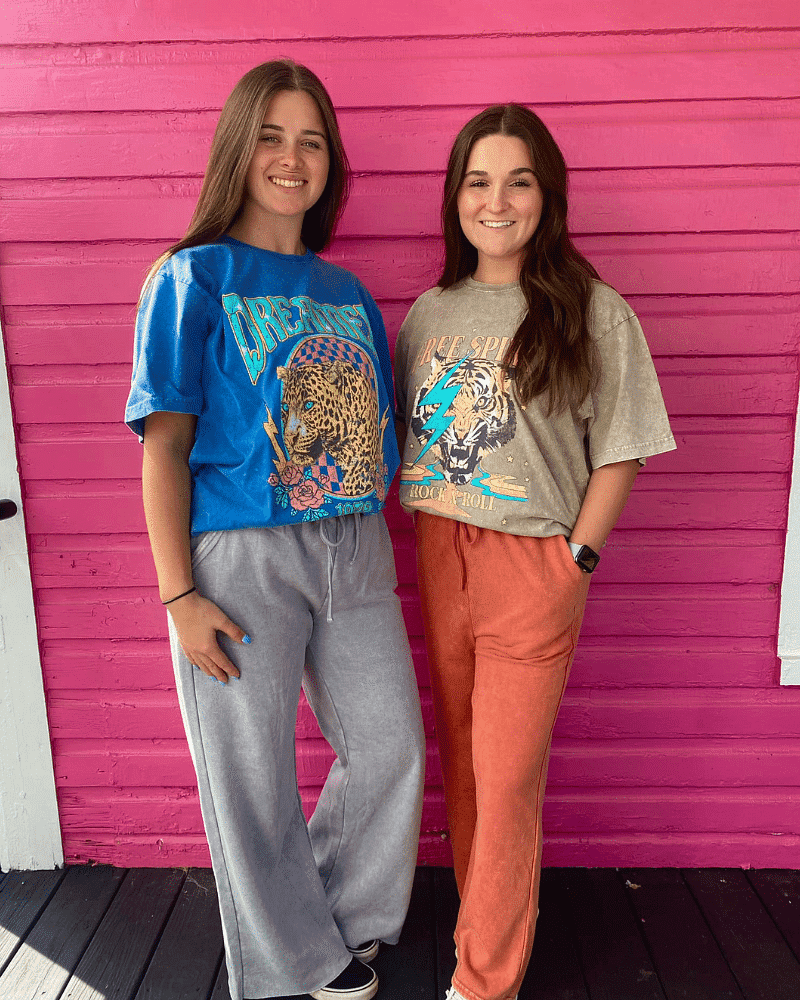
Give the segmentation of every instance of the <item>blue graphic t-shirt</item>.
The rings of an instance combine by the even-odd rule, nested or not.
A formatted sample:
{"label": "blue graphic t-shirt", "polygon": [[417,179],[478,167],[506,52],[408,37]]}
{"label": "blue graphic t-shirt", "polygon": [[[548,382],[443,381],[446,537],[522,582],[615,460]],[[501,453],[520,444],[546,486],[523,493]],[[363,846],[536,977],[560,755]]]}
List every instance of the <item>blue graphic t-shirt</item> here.
{"label": "blue graphic t-shirt", "polygon": [[213,530],[280,525],[355,512],[374,513],[381,509],[399,461],[391,418],[392,375],[383,321],[373,299],[355,275],[308,252],[301,256],[278,254],[224,237],[217,243],[180,251],[164,263],[148,287],[136,323],[132,385],[124,420],[142,438],[145,416],[159,410],[197,415],[196,439],[189,461],[193,484],[191,533]]}

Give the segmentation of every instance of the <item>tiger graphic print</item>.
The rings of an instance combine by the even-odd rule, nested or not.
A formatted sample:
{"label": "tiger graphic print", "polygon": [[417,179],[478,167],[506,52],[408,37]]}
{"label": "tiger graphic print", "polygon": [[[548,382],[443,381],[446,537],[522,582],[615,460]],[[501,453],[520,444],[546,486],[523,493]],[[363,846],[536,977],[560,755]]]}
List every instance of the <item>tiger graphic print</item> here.
{"label": "tiger graphic print", "polygon": [[432,357],[430,374],[415,397],[410,427],[422,447],[417,462],[429,451],[438,461],[445,480],[456,485],[465,485],[473,479],[483,457],[513,440],[516,429],[516,416],[513,402],[499,380],[500,370],[495,362],[469,357],[448,363],[437,354]]}

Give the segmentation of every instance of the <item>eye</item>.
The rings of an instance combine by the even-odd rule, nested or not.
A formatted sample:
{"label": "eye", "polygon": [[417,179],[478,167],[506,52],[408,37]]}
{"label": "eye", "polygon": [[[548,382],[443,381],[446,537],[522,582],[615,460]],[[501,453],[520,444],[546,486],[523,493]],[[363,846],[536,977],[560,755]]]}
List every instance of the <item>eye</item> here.
{"label": "eye", "polygon": [[303,406],[304,410],[308,411],[312,409],[313,408],[315,404],[313,400],[306,400]]}
{"label": "eye", "polygon": [[511,187],[523,187],[527,188],[531,186],[531,184],[528,180],[522,179],[517,179],[512,183]]}
{"label": "eye", "polygon": [[264,142],[270,144],[274,144],[280,142],[279,136],[273,133],[267,133],[261,135],[259,141]]}
{"label": "eye", "polygon": [[317,141],[313,140],[306,140],[303,144],[315,150],[320,150],[323,148],[321,143]]}
{"label": "eye", "polygon": [[480,187],[484,187],[488,186],[488,182],[482,179],[476,179],[469,182],[469,187],[474,188]]}

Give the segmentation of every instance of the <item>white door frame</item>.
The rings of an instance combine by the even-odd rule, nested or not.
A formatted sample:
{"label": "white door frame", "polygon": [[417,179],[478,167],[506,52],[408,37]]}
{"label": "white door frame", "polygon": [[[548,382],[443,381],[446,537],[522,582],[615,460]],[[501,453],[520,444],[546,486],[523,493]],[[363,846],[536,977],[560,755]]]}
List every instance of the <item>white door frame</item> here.
{"label": "white door frame", "polygon": [[0,869],[40,870],[57,868],[64,863],[33,598],[33,594],[24,520],[3,338],[0,326],[0,499],[13,499],[18,509],[15,517],[0,521]]}
{"label": "white door frame", "polygon": [[795,441],[782,583],[780,617],[778,640],[778,655],[781,660],[781,685],[800,685],[800,402],[799,398],[795,434]]}

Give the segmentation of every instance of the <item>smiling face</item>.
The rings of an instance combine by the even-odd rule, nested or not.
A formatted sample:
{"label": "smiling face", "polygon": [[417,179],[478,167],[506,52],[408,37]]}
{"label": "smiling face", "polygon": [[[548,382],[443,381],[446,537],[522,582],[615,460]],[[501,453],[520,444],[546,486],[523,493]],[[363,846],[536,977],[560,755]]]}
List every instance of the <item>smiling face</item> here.
{"label": "smiling face", "polygon": [[543,205],[543,195],[536,178],[528,146],[519,137],[496,134],[483,137],[475,142],[469,156],[464,177],[457,196],[459,222],[465,236],[478,252],[478,264],[473,277],[477,280],[496,285],[517,280],[526,246],[532,238],[540,221]]}
{"label": "smiling face", "polygon": [[282,91],[270,101],[265,114],[258,141],[247,172],[245,196],[241,213],[229,231],[233,237],[254,245],[287,253],[301,253],[300,234],[304,215],[320,198],[327,182],[330,160],[325,126],[316,101],[305,91]]}

